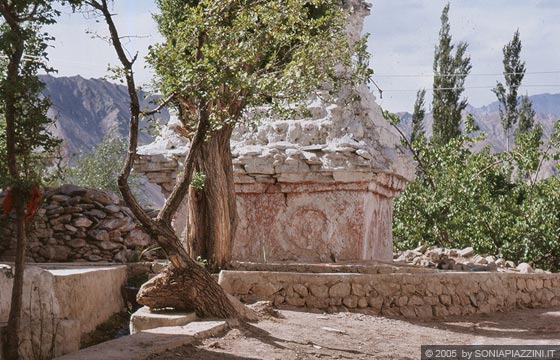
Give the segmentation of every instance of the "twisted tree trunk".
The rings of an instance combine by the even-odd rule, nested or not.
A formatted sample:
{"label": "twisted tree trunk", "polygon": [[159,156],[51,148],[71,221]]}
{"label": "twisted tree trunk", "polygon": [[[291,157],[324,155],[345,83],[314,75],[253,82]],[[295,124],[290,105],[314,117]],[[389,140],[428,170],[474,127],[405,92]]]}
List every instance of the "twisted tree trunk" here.
{"label": "twisted tree trunk", "polygon": [[202,189],[190,188],[189,194],[187,228],[187,246],[190,254],[195,258],[200,257],[207,260],[211,268],[219,269],[231,261],[233,240],[237,223],[237,217],[230,143],[232,128],[227,125],[220,130],[212,133],[210,139],[203,143],[195,161],[195,167],[196,171],[205,175],[205,181]]}
{"label": "twisted tree trunk", "polygon": [[[129,60],[123,47],[106,0],[89,0],[85,3],[102,13],[108,25],[113,46],[124,69],[130,102],[129,147],[126,159],[118,178],[118,185],[125,202],[146,230],[158,243],[167,254],[171,264],[168,270],[160,274],[144,285],[137,298],[140,304],[158,308],[164,307],[189,308],[193,310],[201,317],[207,316],[225,318],[244,318],[245,316],[236,309],[224,291],[205,269],[191,258],[177,237],[171,226],[171,219],[186,196],[192,179],[194,160],[200,156],[201,149],[210,126],[208,109],[206,104],[201,103],[197,114],[198,126],[192,141],[190,152],[185,161],[183,174],[156,219],[150,218],[136,200],[128,184],[128,178],[131,172],[137,152],[140,111],[139,101],[132,68],[136,58]],[[167,295],[171,293],[175,294],[174,301]]]}

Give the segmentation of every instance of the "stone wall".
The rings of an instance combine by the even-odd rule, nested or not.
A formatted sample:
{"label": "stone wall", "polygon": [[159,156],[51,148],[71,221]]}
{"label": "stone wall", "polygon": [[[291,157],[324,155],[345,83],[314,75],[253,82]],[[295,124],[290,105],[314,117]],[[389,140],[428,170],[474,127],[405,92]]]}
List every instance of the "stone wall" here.
{"label": "stone wall", "polygon": [[373,275],[369,274],[336,274],[332,273],[308,274],[281,272],[221,271],[219,282],[226,291],[246,302],[252,302],[258,300],[268,300],[273,302],[275,306],[288,306],[325,311],[362,310],[386,316],[400,316],[408,318],[438,318],[453,315],[468,315],[478,313],[490,313],[528,307],[541,308],[560,306],[560,274],[477,273],[423,273],[405,274],[401,273]]}
{"label": "stone wall", "polygon": [[[138,257],[139,251],[153,243],[151,237],[138,226],[131,212],[116,195],[109,192],[90,189],[68,185],[46,191],[43,204],[29,224],[28,260],[34,262],[61,262],[84,261],[92,262],[105,261],[128,262]],[[15,243],[13,218],[4,218],[0,220],[0,259],[11,262],[15,254]],[[2,203],[5,195],[3,192],[0,196],[0,203]]]}

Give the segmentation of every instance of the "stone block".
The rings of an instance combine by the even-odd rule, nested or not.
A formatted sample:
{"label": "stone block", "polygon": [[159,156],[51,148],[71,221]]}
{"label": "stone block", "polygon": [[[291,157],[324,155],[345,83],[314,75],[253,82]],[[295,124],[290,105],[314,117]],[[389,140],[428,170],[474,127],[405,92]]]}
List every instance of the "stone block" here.
{"label": "stone block", "polygon": [[400,314],[406,318],[416,318],[416,316],[415,307],[411,306],[399,306],[399,308]]}
{"label": "stone block", "polygon": [[397,298],[395,302],[397,306],[402,307],[406,306],[408,304],[409,298],[406,296],[401,296]]}
{"label": "stone block", "polygon": [[328,308],[329,304],[329,299],[327,298],[322,298],[311,296],[310,296],[305,299],[305,306],[309,308],[318,309],[324,309]]}
{"label": "stone block", "polygon": [[327,298],[329,295],[329,290],[326,286],[322,285],[310,285],[309,288],[310,291],[313,296],[320,298]]}
{"label": "stone block", "polygon": [[131,315],[130,322],[130,333],[133,334],[143,331],[160,327],[178,326],[182,326],[197,320],[197,315],[193,312],[182,312],[160,311],[151,312],[149,308],[144,306]]}
{"label": "stone block", "polygon": [[352,289],[352,294],[357,296],[360,297],[366,296],[366,289],[364,285],[356,283],[352,283],[351,285]]}
{"label": "stone block", "polygon": [[300,284],[294,284],[293,287],[294,292],[298,294],[300,297],[304,298],[308,296],[308,288]]}
{"label": "stone block", "polygon": [[344,298],[343,301],[344,306],[345,306],[351,309],[357,308],[358,304],[358,297],[354,295],[351,295]]}
{"label": "stone block", "polygon": [[279,290],[278,286],[276,286],[271,283],[263,283],[262,282],[255,284],[252,288],[252,293],[262,300],[269,300],[273,294],[274,294]]}
{"label": "stone block", "polygon": [[146,247],[154,243],[151,237],[147,233],[142,230],[138,229],[132,229],[129,233],[124,240],[125,244],[130,248],[141,247]]}
{"label": "stone block", "polygon": [[474,253],[474,249],[472,247],[468,247],[466,248],[465,248],[459,252],[459,255],[466,258],[471,257]]}
{"label": "stone block", "polygon": [[99,241],[106,241],[110,240],[110,237],[108,231],[103,229],[92,229],[87,232],[88,236],[89,236],[93,239]]}
{"label": "stone block", "polygon": [[417,317],[427,319],[427,318],[431,318],[433,317],[433,313],[432,306],[428,305],[424,305],[416,307],[415,308],[415,312],[417,316]]}
{"label": "stone block", "polygon": [[350,295],[351,290],[351,286],[349,283],[341,282],[334,285],[329,288],[329,296],[332,297],[338,297],[342,298],[347,296]]}
{"label": "stone block", "polygon": [[72,223],[74,225],[72,226],[78,227],[89,228],[93,223],[94,222],[85,217],[81,217],[74,219]]}
{"label": "stone block", "polygon": [[371,309],[372,307],[372,310],[379,312],[381,309],[384,302],[383,298],[379,296],[377,297],[369,297],[368,300],[368,304]]}
{"label": "stone block", "polygon": [[422,298],[416,295],[414,295],[408,299],[408,303],[406,304],[413,306],[419,306],[424,304],[424,302]]}
{"label": "stone block", "polygon": [[305,306],[306,302],[306,299],[299,297],[287,297],[286,296],[285,301],[288,305],[299,307],[301,307]]}

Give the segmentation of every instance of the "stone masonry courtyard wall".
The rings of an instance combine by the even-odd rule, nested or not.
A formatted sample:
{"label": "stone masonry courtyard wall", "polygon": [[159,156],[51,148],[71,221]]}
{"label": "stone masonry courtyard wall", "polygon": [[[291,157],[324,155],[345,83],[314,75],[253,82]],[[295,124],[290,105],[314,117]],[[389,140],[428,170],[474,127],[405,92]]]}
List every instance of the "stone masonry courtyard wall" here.
{"label": "stone masonry courtyard wall", "polygon": [[254,271],[221,271],[219,282],[226,292],[246,302],[253,302],[257,300],[268,300],[273,302],[275,306],[287,306],[324,311],[361,310],[383,315],[410,318],[438,318],[454,315],[484,314],[512,310],[516,308],[543,308],[560,306],[560,274],[527,274],[488,272],[472,273],[453,272],[445,273],[410,273],[374,274],[324,273],[317,274],[302,273]]}

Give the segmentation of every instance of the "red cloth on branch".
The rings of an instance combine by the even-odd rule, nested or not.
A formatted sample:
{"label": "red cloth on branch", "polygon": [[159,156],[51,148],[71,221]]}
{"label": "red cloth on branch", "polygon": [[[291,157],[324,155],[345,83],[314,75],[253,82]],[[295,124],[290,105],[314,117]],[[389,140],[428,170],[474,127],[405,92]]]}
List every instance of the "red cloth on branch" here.
{"label": "red cloth on branch", "polygon": [[2,205],[3,211],[3,215],[6,216],[12,211],[14,205],[12,193],[11,189],[6,192],[6,196],[4,200]]}
{"label": "red cloth on branch", "polygon": [[26,214],[24,218],[26,222],[34,215],[38,208],[42,195],[40,191],[40,185],[36,184],[32,189],[29,195],[27,203]]}

